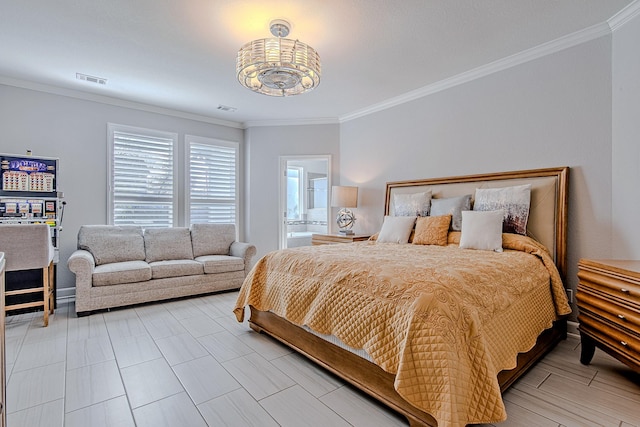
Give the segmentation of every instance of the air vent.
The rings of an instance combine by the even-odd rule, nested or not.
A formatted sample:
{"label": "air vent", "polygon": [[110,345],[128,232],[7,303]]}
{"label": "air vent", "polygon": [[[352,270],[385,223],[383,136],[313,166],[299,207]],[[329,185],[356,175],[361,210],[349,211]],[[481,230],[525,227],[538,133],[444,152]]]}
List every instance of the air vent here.
{"label": "air vent", "polygon": [[76,78],[80,80],[86,81],[91,83],[103,85],[106,85],[108,79],[78,73],[76,73]]}
{"label": "air vent", "polygon": [[237,111],[237,108],[229,106],[224,105],[220,105],[217,107],[217,111],[218,110],[226,112],[233,112]]}

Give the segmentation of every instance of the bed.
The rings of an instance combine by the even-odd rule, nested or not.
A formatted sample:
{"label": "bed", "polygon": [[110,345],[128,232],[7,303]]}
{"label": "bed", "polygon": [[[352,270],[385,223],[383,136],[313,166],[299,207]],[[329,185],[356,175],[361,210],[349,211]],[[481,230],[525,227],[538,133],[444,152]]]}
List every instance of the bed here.
{"label": "bed", "polygon": [[441,203],[465,195],[475,196],[477,189],[530,188],[530,200],[525,235],[502,233],[502,251],[462,249],[469,232],[449,231],[443,244],[398,244],[373,241],[290,249],[269,253],[257,263],[243,284],[234,311],[239,321],[244,319],[244,307],[251,307],[250,326],[279,340],[405,416],[411,426],[455,426],[503,421],[507,416],[500,394],[566,336],[566,316],[570,311],[562,282],[566,273],[566,250],[568,167],[553,168],[386,183],[385,217],[397,218],[397,199],[427,194]]}

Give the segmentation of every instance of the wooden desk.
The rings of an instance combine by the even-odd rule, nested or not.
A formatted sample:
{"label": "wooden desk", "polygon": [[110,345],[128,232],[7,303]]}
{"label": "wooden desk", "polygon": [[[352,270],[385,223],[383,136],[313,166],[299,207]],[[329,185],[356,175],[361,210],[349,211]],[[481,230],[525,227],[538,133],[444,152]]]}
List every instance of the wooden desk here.
{"label": "wooden desk", "polygon": [[348,235],[342,234],[312,234],[312,245],[336,244],[343,243],[351,243],[359,241],[365,241],[369,239],[371,235],[355,234]]}
{"label": "wooden desk", "polygon": [[640,261],[624,260],[593,260],[581,259],[578,265],[579,269],[578,274],[579,282],[576,295],[577,302],[580,312],[578,318],[582,344],[581,363],[589,365],[594,354],[596,346],[640,373]]}

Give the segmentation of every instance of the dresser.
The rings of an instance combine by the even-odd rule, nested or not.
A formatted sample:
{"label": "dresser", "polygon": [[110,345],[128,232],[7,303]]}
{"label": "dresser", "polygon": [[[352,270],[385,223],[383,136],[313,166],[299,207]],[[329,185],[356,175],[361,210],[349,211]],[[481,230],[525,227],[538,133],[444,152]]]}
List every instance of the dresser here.
{"label": "dresser", "polygon": [[580,259],[578,266],[578,275],[579,281],[576,296],[579,313],[578,317],[582,346],[580,362],[586,365],[591,363],[596,346],[640,373],[640,261],[624,260],[598,260]]}
{"label": "dresser", "polygon": [[343,234],[312,234],[312,245],[336,244],[341,243],[350,243],[360,241],[365,241],[369,239],[371,235],[353,234],[349,235]]}

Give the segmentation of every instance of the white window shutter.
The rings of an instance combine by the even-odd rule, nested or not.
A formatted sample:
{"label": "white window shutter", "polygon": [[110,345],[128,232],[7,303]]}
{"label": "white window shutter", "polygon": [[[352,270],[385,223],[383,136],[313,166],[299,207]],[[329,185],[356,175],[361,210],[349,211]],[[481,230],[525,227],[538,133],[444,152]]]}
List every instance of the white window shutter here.
{"label": "white window shutter", "polygon": [[159,227],[170,227],[174,225],[175,208],[174,193],[174,147],[177,138],[175,134],[152,131],[147,132],[143,129],[133,129],[125,127],[112,126],[111,157],[111,194],[112,224],[117,225],[139,225],[146,228]]}
{"label": "white window shutter", "polygon": [[187,135],[189,167],[188,180],[188,190],[189,194],[188,207],[190,224],[199,223],[237,223],[238,195],[238,144]]}

